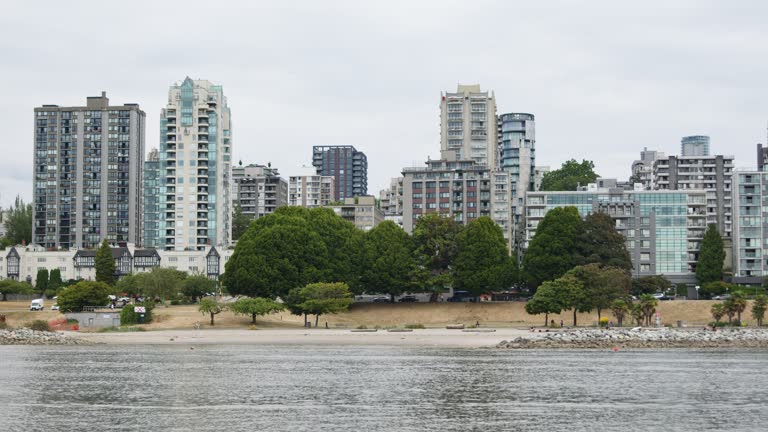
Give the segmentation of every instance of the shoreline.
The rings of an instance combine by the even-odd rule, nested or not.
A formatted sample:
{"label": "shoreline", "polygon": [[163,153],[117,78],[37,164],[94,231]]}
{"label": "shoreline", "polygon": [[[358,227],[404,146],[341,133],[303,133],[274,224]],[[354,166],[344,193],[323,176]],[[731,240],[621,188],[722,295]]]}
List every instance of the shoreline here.
{"label": "shoreline", "polygon": [[[177,330],[162,330],[131,332],[88,333],[68,331],[58,332],[56,338],[47,337],[43,339],[32,337],[27,340],[12,341],[6,345],[173,345],[191,348],[204,345],[326,346],[332,347],[359,346],[386,346],[454,348],[519,349],[648,349],[671,348],[703,349],[722,348],[768,348],[768,329],[728,329],[715,332],[697,329],[622,328],[606,329],[586,328],[557,330],[546,332],[532,332],[528,329],[503,328],[499,329],[485,328],[464,330],[440,329],[418,329],[411,331],[353,331],[349,329],[273,329],[255,330],[233,329]],[[0,345],[4,344],[0,337]]]}

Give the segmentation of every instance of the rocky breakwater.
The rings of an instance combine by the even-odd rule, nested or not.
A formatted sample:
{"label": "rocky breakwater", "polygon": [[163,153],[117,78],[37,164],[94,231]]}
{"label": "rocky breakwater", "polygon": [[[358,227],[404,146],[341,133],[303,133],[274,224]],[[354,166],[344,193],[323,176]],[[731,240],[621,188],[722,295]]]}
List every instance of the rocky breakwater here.
{"label": "rocky breakwater", "polygon": [[768,347],[768,330],[756,329],[719,329],[715,331],[700,329],[689,329],[614,328],[610,329],[584,329],[537,332],[509,341],[503,341],[496,345],[497,348],[528,349],[551,348],[635,348],[708,348],[741,347],[747,348]]}
{"label": "rocky breakwater", "polygon": [[61,333],[57,332],[37,331],[26,328],[21,328],[12,330],[0,330],[0,345],[86,345],[92,343],[86,340],[74,337],[69,337]]}

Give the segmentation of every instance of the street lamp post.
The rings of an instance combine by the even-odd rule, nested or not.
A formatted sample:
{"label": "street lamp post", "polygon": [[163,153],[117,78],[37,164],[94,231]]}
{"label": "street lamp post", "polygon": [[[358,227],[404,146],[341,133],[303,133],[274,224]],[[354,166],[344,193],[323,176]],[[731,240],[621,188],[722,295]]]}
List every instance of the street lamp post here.
{"label": "street lamp post", "polygon": [[697,294],[696,299],[697,300],[699,300],[699,292],[700,286],[696,285],[695,288]]}

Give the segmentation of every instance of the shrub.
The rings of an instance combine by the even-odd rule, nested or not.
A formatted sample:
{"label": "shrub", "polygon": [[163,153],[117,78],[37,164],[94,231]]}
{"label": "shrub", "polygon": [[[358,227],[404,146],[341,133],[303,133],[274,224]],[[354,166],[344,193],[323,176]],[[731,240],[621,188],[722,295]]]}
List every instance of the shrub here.
{"label": "shrub", "polygon": [[609,319],[606,317],[601,317],[599,321],[599,326],[602,327],[607,327],[609,323]]}
{"label": "shrub", "polygon": [[726,322],[710,322],[709,325],[711,327],[718,327],[720,328],[728,326],[728,323]]}
{"label": "shrub", "polygon": [[113,327],[105,327],[98,330],[97,332],[101,333],[112,332],[141,332],[146,331],[142,328],[138,327],[130,327],[132,326],[124,327],[117,327],[111,326]]}
{"label": "shrub", "polygon": [[4,321],[0,321],[0,330],[9,330],[12,328]]}
{"label": "shrub", "polygon": [[173,306],[180,305],[182,304],[180,300],[177,300],[175,299],[170,301],[170,305],[175,305]]}
{"label": "shrub", "polygon": [[365,325],[359,325],[355,328],[357,329],[364,330],[369,328]]}
{"label": "shrub", "polygon": [[31,330],[40,331],[51,331],[51,328],[48,322],[44,320],[33,320],[28,326]]}
{"label": "shrub", "polygon": [[145,304],[130,305],[126,305],[122,310],[120,315],[121,321],[121,325],[125,326],[126,325],[137,324],[141,322],[141,318],[139,313],[135,312],[135,306],[143,306],[147,309],[144,315],[143,323],[148,323],[152,321],[152,313],[154,305],[150,303],[143,303]]}
{"label": "shrub", "polygon": [[420,323],[415,323],[417,324],[406,324],[405,327],[407,329],[425,329],[425,327],[424,325]]}

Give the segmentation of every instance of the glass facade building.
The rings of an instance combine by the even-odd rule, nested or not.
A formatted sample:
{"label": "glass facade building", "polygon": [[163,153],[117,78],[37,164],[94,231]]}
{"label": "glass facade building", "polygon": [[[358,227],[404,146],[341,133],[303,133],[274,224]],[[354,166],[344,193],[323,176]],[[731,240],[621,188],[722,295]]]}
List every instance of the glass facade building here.
{"label": "glass facade building", "polygon": [[574,206],[582,217],[594,212],[603,212],[610,215],[616,222],[616,228],[625,237],[627,248],[633,261],[633,277],[662,274],[676,282],[693,282],[695,278],[695,266],[701,241],[706,225],[706,193],[702,191],[626,191],[619,188],[599,189],[593,187],[586,191],[566,192],[531,192],[527,194],[526,231],[526,245],[533,238],[538,224],[552,208]]}
{"label": "glass facade building", "polygon": [[149,247],[160,247],[159,241],[160,207],[159,201],[161,184],[159,152],[154,148],[148,155],[147,159],[144,163],[143,216],[143,232],[144,246]]}
{"label": "glass facade building", "polygon": [[337,200],[367,195],[367,171],[368,165],[366,155],[352,146],[313,146],[313,164],[317,175],[334,177],[334,194]]}

